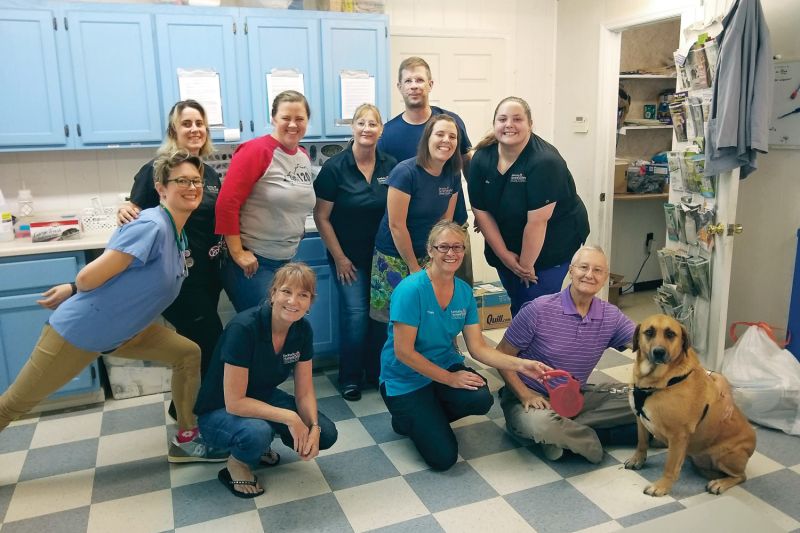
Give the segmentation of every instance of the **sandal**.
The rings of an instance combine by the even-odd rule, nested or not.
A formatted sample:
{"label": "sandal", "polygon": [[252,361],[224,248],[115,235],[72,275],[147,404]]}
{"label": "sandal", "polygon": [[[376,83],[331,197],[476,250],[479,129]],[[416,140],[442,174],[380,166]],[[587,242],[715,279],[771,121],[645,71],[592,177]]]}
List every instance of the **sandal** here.
{"label": "sandal", "polygon": [[249,499],[254,498],[261,495],[265,492],[263,488],[258,492],[252,493],[246,493],[236,490],[236,485],[247,485],[256,487],[258,482],[257,476],[253,475],[254,479],[252,481],[248,480],[233,480],[230,473],[227,468],[224,468],[218,472],[218,480],[234,495],[240,498]]}
{"label": "sandal", "polygon": [[348,385],[343,388],[341,394],[344,399],[348,401],[357,401],[361,399],[361,393],[360,388],[356,385]]}
{"label": "sandal", "polygon": [[260,465],[268,467],[277,466],[280,462],[281,457],[278,453],[271,449],[260,456]]}

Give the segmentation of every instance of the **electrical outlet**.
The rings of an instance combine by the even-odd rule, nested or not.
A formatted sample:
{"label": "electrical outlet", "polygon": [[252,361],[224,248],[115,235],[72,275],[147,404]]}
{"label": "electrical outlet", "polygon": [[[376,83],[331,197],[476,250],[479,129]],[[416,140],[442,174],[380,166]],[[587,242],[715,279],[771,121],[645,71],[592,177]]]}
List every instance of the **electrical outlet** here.
{"label": "electrical outlet", "polygon": [[649,231],[646,235],[645,248],[645,254],[646,254],[650,253],[651,249],[651,245],[654,239],[654,233],[650,232]]}

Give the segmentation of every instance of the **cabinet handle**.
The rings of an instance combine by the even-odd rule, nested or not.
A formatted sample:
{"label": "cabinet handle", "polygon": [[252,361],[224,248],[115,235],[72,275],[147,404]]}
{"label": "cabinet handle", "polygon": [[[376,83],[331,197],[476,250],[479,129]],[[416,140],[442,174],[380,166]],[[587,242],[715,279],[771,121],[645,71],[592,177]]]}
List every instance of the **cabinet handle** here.
{"label": "cabinet handle", "polygon": [[240,132],[243,132],[243,121],[241,120],[239,120]]}
{"label": "cabinet handle", "polygon": [[64,17],[64,27],[67,32],[69,29],[68,25],[68,21],[67,17]]}
{"label": "cabinet handle", "polygon": [[53,17],[52,20],[53,27],[54,31],[57,31],[57,21],[56,17]]}
{"label": "cabinet handle", "polygon": [[250,128],[251,132],[254,132],[254,123],[252,119],[250,121]]}
{"label": "cabinet handle", "polygon": [[69,128],[67,124],[66,125],[65,123],[64,128],[65,137],[69,137]]}
{"label": "cabinet handle", "polygon": [[237,24],[234,20],[232,28],[234,36],[237,32]]}
{"label": "cabinet handle", "polygon": [[247,22],[245,22],[244,29],[244,34],[247,35],[248,33],[248,26]]}
{"label": "cabinet handle", "polygon": [[97,372],[95,367],[91,365],[90,369],[90,373],[92,382],[96,381],[97,377]]}
{"label": "cabinet handle", "polygon": [[77,133],[80,138],[82,135],[80,124],[77,124]]}

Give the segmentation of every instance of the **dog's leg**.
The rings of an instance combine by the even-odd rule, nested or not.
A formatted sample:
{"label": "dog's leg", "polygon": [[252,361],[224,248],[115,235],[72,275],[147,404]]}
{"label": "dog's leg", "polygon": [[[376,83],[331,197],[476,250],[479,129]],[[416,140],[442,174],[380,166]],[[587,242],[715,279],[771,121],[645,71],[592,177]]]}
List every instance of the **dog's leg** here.
{"label": "dog's leg", "polygon": [[667,458],[663,473],[661,478],[644,489],[644,493],[654,496],[662,496],[668,494],[672,486],[679,476],[685,458],[689,440],[689,434],[679,434],[670,438],[668,444]]}
{"label": "dog's leg", "polygon": [[624,464],[624,468],[637,470],[643,467],[646,460],[650,437],[650,434],[641,421],[637,417],[637,446],[634,455],[629,458]]}
{"label": "dog's leg", "polygon": [[706,486],[706,490],[713,494],[720,494],[732,487],[746,480],[745,468],[750,456],[744,450],[740,450],[728,454],[716,461],[716,467],[723,473],[729,476],[710,480]]}

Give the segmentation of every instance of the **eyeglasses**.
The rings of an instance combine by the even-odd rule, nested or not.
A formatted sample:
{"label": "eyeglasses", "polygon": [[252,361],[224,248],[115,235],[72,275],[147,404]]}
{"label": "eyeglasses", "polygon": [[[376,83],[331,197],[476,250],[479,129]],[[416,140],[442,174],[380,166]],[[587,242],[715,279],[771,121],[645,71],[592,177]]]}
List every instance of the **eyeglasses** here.
{"label": "eyeglasses", "polygon": [[584,275],[588,273],[591,269],[592,274],[598,276],[602,276],[606,274],[609,270],[599,267],[592,267],[589,265],[582,264],[580,265],[571,265],[579,274]]}
{"label": "eyeglasses", "polygon": [[368,127],[371,129],[375,129],[379,127],[380,125],[378,122],[374,121],[369,121],[359,120],[354,124],[359,128],[364,129]]}
{"label": "eyeglasses", "polygon": [[456,244],[452,245],[446,244],[439,244],[432,247],[441,253],[445,254],[451,250],[456,254],[465,252],[465,245],[461,244]]}
{"label": "eyeglasses", "polygon": [[184,189],[189,189],[191,185],[198,189],[202,189],[204,186],[204,180],[195,180],[184,178],[175,178],[171,179],[167,179],[167,182],[174,182],[179,188]]}

